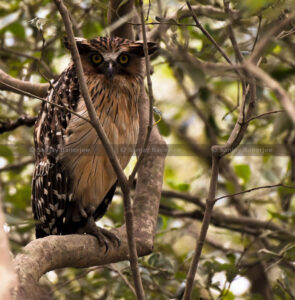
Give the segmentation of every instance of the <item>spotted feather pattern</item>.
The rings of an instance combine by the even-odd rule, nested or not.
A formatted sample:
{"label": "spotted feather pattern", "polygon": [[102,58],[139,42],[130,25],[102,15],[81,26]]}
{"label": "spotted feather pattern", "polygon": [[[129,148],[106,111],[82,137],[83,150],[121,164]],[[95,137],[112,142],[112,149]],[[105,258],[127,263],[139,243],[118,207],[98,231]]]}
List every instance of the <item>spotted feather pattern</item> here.
{"label": "spotted feather pattern", "polygon": [[[70,64],[57,81],[52,83],[46,99],[53,104],[43,102],[35,127],[34,138],[36,153],[36,161],[32,184],[32,205],[36,226],[36,238],[52,234],[67,234],[74,233],[85,224],[86,220],[81,217],[81,207],[87,212],[91,207],[96,209],[93,215],[95,219],[102,217],[111,201],[114,193],[117,179],[106,154],[98,153],[94,151],[86,155],[70,150],[85,146],[95,150],[101,147],[101,143],[95,131],[88,122],[64,109],[54,106],[54,103],[70,109],[88,119],[87,110],[79,91],[78,81],[73,63]],[[75,38],[81,56],[85,77],[91,98],[100,121],[112,145],[136,145],[138,130],[138,104],[142,82],[141,58],[143,54],[142,44],[118,38],[100,38],[89,40],[81,38]],[[97,50],[102,55],[110,53],[113,57],[123,51],[141,57],[134,60],[134,64],[110,80],[93,68],[88,59],[88,52],[92,53]],[[132,154],[118,156],[122,167],[125,168]]]}

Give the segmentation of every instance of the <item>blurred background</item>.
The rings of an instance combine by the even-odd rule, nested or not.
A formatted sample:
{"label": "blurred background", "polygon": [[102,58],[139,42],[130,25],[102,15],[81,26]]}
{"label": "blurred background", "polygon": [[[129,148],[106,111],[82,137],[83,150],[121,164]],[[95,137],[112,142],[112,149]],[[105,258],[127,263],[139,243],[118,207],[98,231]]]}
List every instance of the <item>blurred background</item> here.
{"label": "blurred background", "polygon": [[[159,43],[160,51],[152,57],[153,72],[152,77],[156,125],[170,148],[166,161],[160,210],[153,254],[140,259],[140,269],[148,299],[181,299],[187,273],[202,220],[211,174],[211,146],[226,142],[238,118],[243,96],[242,83],[235,72],[225,67],[229,65],[212,43],[196,26],[184,1],[170,0],[144,1],[148,38]],[[249,193],[223,198],[216,203],[210,228],[200,262],[192,299],[295,299],[295,277],[294,190],[282,186],[253,191]],[[295,136],[292,124],[273,91],[257,80],[257,103],[254,116],[261,116],[251,120],[240,147],[223,158],[219,173],[217,197],[233,194],[260,186],[269,186],[281,183],[287,186],[295,185]],[[54,3],[48,0],[0,1],[0,69],[18,79],[44,83],[57,78],[70,61],[70,55],[63,45],[64,28]],[[0,90],[0,192],[6,219],[5,231],[8,235],[12,252],[16,254],[34,238],[34,223],[30,204],[31,182],[34,161],[33,124],[40,106],[40,100]],[[193,1],[190,1],[201,25],[209,32],[234,64],[237,60],[229,35],[229,26],[233,28],[239,50],[245,59],[249,58],[258,41],[291,12],[295,4],[293,0],[258,0],[230,1],[230,12],[225,12],[223,0]],[[135,299],[127,283],[132,280],[128,261],[84,270],[69,268],[48,272],[41,280],[55,299]],[[261,58],[260,67],[282,85],[292,100],[295,94],[294,75],[295,26],[291,24],[271,39]],[[78,1],[64,1],[71,13],[75,35],[87,38],[107,35],[113,28],[107,26],[107,1],[92,0]],[[123,204],[119,188],[108,212],[98,223],[106,228],[120,226],[124,221]],[[29,126],[20,126],[13,130],[5,130],[5,125],[25,115],[32,120]],[[141,39],[139,14],[136,9],[129,17],[129,22],[133,24],[137,39]],[[130,173],[136,161],[134,156],[125,172]]]}

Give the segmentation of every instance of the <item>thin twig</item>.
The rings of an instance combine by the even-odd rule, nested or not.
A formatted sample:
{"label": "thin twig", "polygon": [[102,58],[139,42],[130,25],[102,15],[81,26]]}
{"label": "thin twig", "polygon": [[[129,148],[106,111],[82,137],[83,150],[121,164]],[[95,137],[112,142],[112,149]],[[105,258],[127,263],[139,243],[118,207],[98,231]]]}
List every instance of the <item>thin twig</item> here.
{"label": "thin twig", "polygon": [[[228,26],[228,29],[229,37],[235,53],[236,59],[239,63],[242,63],[244,59],[239,48],[235,35],[232,25],[232,18],[231,11],[229,6],[231,1],[227,0],[222,1],[224,2],[225,11],[227,14],[230,20],[230,22]],[[241,80],[243,89],[243,95],[247,94],[246,93],[246,82],[244,76],[243,77],[239,70],[237,70],[239,75],[240,75]]]}
{"label": "thin twig", "polygon": [[41,97],[20,89],[0,80],[0,83],[12,89],[16,92],[20,92],[19,93],[32,98],[35,98],[49,104],[59,108],[62,110],[65,110],[75,115],[80,118],[89,123],[91,123],[92,122],[88,119],[79,114],[65,106],[60,105],[47,100],[47,99]]}
{"label": "thin twig", "polygon": [[288,114],[294,125],[295,125],[295,107],[292,102],[292,101],[289,96],[285,90],[280,84],[279,82],[274,79],[264,71],[260,68],[256,66],[249,61],[248,61],[244,63],[243,67],[251,73],[257,78],[259,79],[266,84],[269,88],[273,90],[277,96],[285,110]]}
{"label": "thin twig", "polygon": [[[208,198],[206,202],[206,206],[200,234],[197,241],[195,251],[187,276],[187,282],[183,298],[183,300],[189,300],[191,297],[194,280],[203,247],[210,223],[214,205],[215,203],[215,196],[217,185],[218,174],[220,159],[228,153],[228,149],[234,150],[240,143],[245,133],[249,123],[241,123],[245,120],[245,116],[248,120],[252,116],[256,101],[256,84],[253,76],[250,75],[248,81],[248,86],[243,93],[243,105],[241,105],[240,110],[239,117],[225,145],[213,146],[211,151],[212,155],[212,170],[208,195]],[[225,54],[223,50],[218,45],[214,40],[201,26],[202,31],[221,53]],[[187,5],[190,10],[196,23],[200,25],[194,13],[188,0],[186,0]],[[246,96],[248,93],[248,88],[250,93],[247,112],[245,113]],[[237,71],[238,74],[241,78],[241,72]],[[228,58],[227,60],[231,65],[232,63]],[[227,56],[222,55],[226,58]]]}
{"label": "thin twig", "polygon": [[25,166],[29,164],[34,163],[35,160],[31,158],[28,159],[23,161],[20,161],[22,162],[7,165],[1,168],[0,169],[0,173],[6,171],[15,171],[20,169]]}
{"label": "thin twig", "polygon": [[251,52],[252,54],[257,44],[261,28],[262,18],[262,16],[258,16],[259,20],[257,31],[257,32],[252,48]]}
{"label": "thin twig", "polygon": [[252,121],[253,120],[261,118],[272,115],[272,114],[281,113],[285,112],[285,110],[276,110],[268,112],[255,116],[254,116],[244,122],[247,123],[248,123]]}
{"label": "thin twig", "polygon": [[[159,22],[146,22],[145,25],[167,25],[190,27],[199,27],[195,24],[186,24],[175,22],[171,23],[173,22],[166,21],[163,21]],[[142,23],[138,23],[128,22],[127,23],[134,26],[142,26]]]}
{"label": "thin twig", "polygon": [[[265,230],[269,230],[283,234],[293,240],[295,239],[295,235],[290,231],[277,225],[269,220],[267,221],[259,220],[251,217],[243,216],[234,216],[225,214],[218,212],[213,211],[210,219],[210,223],[215,226],[228,229],[233,230],[237,232],[244,233],[252,235],[254,232],[248,229]],[[200,220],[204,222],[204,212],[199,210],[187,211],[183,212],[171,209],[170,207],[166,207],[165,205],[160,205],[160,213],[164,215],[170,216],[176,218],[188,218],[196,220]],[[281,238],[278,237],[277,239],[281,240]],[[235,227],[239,225],[239,228]],[[254,234],[257,235],[257,232]]]}
{"label": "thin twig", "polygon": [[228,26],[229,37],[231,41],[236,57],[237,61],[241,63],[243,61],[243,57],[238,46],[237,40],[236,40],[234,32],[232,26],[232,18],[231,11],[229,5],[230,5],[230,1],[228,0],[223,0],[226,14],[227,14],[230,20],[230,22]]}
{"label": "thin twig", "polygon": [[295,12],[293,11],[289,16],[283,19],[279,22],[275,22],[270,30],[268,30],[258,42],[256,45],[255,49],[251,55],[249,59],[250,62],[254,64],[258,61],[266,46],[272,41],[272,37],[280,33],[283,28],[291,22],[292,22],[295,16]]}
{"label": "thin twig", "polygon": [[295,186],[289,186],[279,183],[281,184],[269,185],[257,187],[243,191],[235,193],[222,196],[219,197],[214,200],[216,203],[219,200],[226,198],[232,197],[243,194],[252,192],[253,191],[263,189],[268,189],[278,187],[284,187],[290,189],[295,189]]}
{"label": "thin twig", "polygon": [[129,184],[133,184],[132,183],[139,167],[143,159],[147,149],[151,133],[153,126],[153,112],[154,98],[153,94],[152,83],[150,73],[150,62],[148,52],[147,39],[145,25],[144,16],[143,5],[143,1],[141,0],[139,2],[140,11],[140,15],[142,26],[143,45],[145,60],[146,72],[148,88],[149,108],[149,120],[147,128],[146,136],[140,153],[139,155],[136,163],[129,178]]}
{"label": "thin twig", "polygon": [[129,184],[127,179],[116,155],[109,141],[99,120],[89,95],[88,88],[84,76],[82,64],[75,40],[69,15],[69,13],[62,0],[55,0],[55,3],[62,17],[66,30],[70,48],[77,74],[80,88],[92,125],[96,131],[102,143],[118,179],[123,195],[126,228],[131,269],[138,299],[145,299],[142,283],[139,271],[137,251],[134,235],[133,212],[131,202]]}
{"label": "thin twig", "polygon": [[46,64],[44,60],[40,60],[40,59],[32,55],[30,55],[26,53],[18,51],[15,50],[10,48],[6,48],[2,46],[1,48],[0,46],[0,51],[3,52],[8,53],[6,54],[11,55],[19,57],[19,56],[30,59],[36,61],[41,64],[50,77],[54,77],[54,75],[47,64]]}
{"label": "thin twig", "polygon": [[196,244],[196,248],[193,257],[187,276],[186,286],[183,298],[183,300],[190,300],[191,298],[192,290],[194,282],[195,274],[197,270],[198,265],[202,250],[210,223],[212,213],[215,201],[214,202],[216,190],[218,177],[219,161],[220,158],[213,154],[212,167],[212,172],[211,176],[209,189],[208,198],[206,202],[206,207],[202,224],[201,230]]}
{"label": "thin twig", "polygon": [[134,288],[130,282],[127,278],[122,272],[120,269],[116,268],[117,267],[113,264],[108,265],[104,266],[112,271],[117,273],[122,279],[128,287],[131,290],[135,297],[136,297],[136,292]]}
{"label": "thin twig", "polygon": [[202,26],[198,20],[198,19],[189,1],[187,0],[186,1],[186,3],[197,26],[202,32],[210,41],[222,55],[228,63],[232,65],[232,63],[230,59],[220,46],[217,43],[208,31]]}
{"label": "thin twig", "polygon": [[175,191],[167,190],[162,190],[161,195],[162,197],[173,198],[181,199],[194,204],[202,208],[203,209],[205,209],[205,203],[202,202],[198,197],[194,196],[191,195],[187,193],[183,193]]}

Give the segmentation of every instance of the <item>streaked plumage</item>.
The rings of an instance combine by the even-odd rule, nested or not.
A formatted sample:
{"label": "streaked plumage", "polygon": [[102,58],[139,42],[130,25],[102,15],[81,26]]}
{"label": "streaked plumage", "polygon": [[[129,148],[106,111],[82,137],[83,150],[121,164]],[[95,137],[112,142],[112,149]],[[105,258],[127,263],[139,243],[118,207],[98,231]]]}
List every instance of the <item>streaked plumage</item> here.
{"label": "streaked plumage", "polygon": [[[89,123],[73,114],[47,103],[43,103],[36,124],[34,138],[36,150],[36,162],[32,185],[32,204],[36,226],[36,238],[52,234],[65,234],[82,232],[88,218],[92,216],[94,220],[104,215],[113,196],[117,178],[95,131]],[[141,42],[134,42],[119,38],[100,38],[89,40],[81,38],[76,39],[82,62],[84,72],[90,95],[100,121],[111,143],[116,148],[120,145],[127,145],[129,150],[136,145],[139,126],[138,111],[138,104],[143,77],[142,68],[143,46]],[[72,62],[48,91],[47,100],[66,107],[87,118],[88,114],[83,100],[80,95],[77,76]],[[133,152],[119,156],[120,164],[125,168]],[[156,48],[155,44],[149,42],[149,54],[153,53]]]}

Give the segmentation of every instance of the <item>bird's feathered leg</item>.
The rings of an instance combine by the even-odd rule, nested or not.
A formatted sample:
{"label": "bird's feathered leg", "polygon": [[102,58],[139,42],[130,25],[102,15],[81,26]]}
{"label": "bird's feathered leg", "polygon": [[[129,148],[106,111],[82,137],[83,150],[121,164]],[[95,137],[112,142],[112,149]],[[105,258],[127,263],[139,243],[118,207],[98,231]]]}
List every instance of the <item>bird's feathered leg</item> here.
{"label": "bird's feathered leg", "polygon": [[[77,233],[83,234],[84,233],[92,235],[96,237],[100,246],[105,246],[106,250],[105,252],[107,252],[109,248],[109,241],[113,243],[115,247],[119,247],[120,245],[120,239],[113,233],[103,228],[97,226],[94,219],[93,215],[95,211],[95,209],[93,206],[87,210],[88,214],[87,215],[87,220],[86,224],[82,227],[78,229]],[[83,217],[86,212],[82,207],[81,216]]]}

